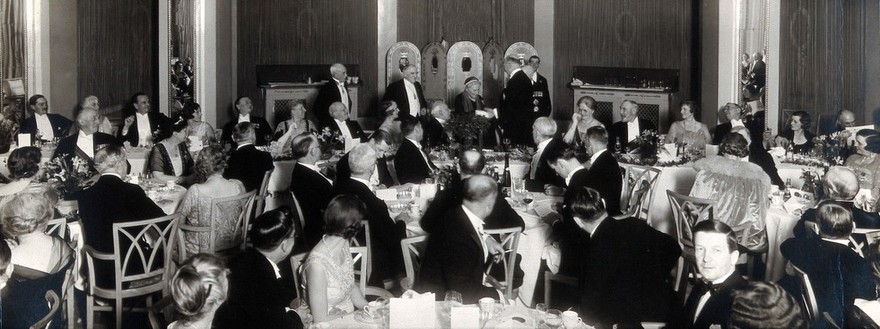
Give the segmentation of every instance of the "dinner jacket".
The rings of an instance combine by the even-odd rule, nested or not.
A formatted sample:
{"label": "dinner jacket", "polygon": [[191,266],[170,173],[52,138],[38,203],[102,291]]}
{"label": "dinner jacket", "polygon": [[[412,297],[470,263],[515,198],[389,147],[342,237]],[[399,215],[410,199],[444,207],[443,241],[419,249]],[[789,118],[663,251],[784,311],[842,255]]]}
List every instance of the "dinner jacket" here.
{"label": "dinner jacket", "polygon": [[231,272],[228,277],[229,287],[226,301],[216,312],[212,325],[217,328],[303,328],[302,321],[296,312],[285,310],[296,296],[289,266],[278,265],[282,278],[277,278],[270,262],[266,257],[254,248],[249,248],[230,262],[229,268]]}
{"label": "dinner jacket", "polygon": [[[73,156],[79,156],[88,162],[91,168],[94,169],[94,164],[93,159],[88,157],[84,152],[78,149],[77,144],[79,134],[63,137],[59,142],[53,154],[53,158],[61,158],[67,164],[68,168],[73,168]],[[111,135],[98,132],[93,133],[93,155],[95,153],[100,145],[110,144],[120,146],[122,146],[122,142]]]}
{"label": "dinner jacket", "polygon": [[560,139],[562,138],[553,137],[549,143],[543,149],[538,161],[534,179],[527,177],[526,186],[527,189],[532,192],[543,192],[545,183],[559,187],[565,186],[565,181],[563,177],[560,177],[547,161],[548,156],[557,149],[566,147],[566,144]]}
{"label": "dinner jacket", "polygon": [[445,214],[447,224],[444,229],[428,237],[418,277],[415,282],[414,289],[419,292],[435,292],[438,300],[442,299],[442,292],[453,290],[461,293],[463,304],[475,304],[482,297],[497,297],[497,293],[493,288],[482,286],[483,271],[488,263],[482,248],[481,239],[462,208],[458,207],[450,208]]}
{"label": "dinner jacket", "polygon": [[[379,183],[388,187],[395,185],[388,168],[387,159],[384,157],[379,157],[376,162],[376,166],[378,173]],[[344,154],[337,163],[335,168],[336,170],[335,176],[336,180],[347,179],[351,177],[350,167],[348,161],[350,152]]]}
{"label": "dinner jacket", "polygon": [[[85,240],[85,244],[100,252],[107,253],[114,253],[112,229],[113,224],[155,218],[166,215],[145,193],[138,185],[126,183],[119,177],[112,175],[102,175],[92,186],[78,193],[77,197],[79,213]],[[113,286],[115,276],[112,261],[95,261],[96,285],[107,288]]]}
{"label": "dinner jacket", "polygon": [[[127,141],[132,146],[137,146],[140,138],[137,123],[137,115],[131,114],[136,119],[129,127],[128,131],[124,135],[124,121],[118,130],[118,138],[123,142]],[[153,111],[149,111],[147,115],[149,119],[150,127],[150,132],[156,132],[170,124],[170,119],[162,113]],[[154,143],[159,141],[155,140]]]}
{"label": "dinner jacket", "polygon": [[633,217],[617,220],[607,216],[592,233],[584,260],[581,290],[581,310],[583,318],[596,324],[609,327],[614,324],[647,321],[667,321],[671,313],[675,298],[669,273],[676,264],[681,253],[680,247],[674,238],[649,226],[642,220]]}
{"label": "dinner jacket", "polygon": [[[272,139],[273,132],[272,128],[264,118],[252,115],[251,113],[249,121],[254,127],[254,131],[256,139],[254,144],[258,146],[266,146]],[[234,127],[239,123],[237,114],[225,125],[224,125],[221,137],[221,142],[231,145],[233,149],[236,148],[237,144],[233,139],[233,133]]]}
{"label": "dinner jacket", "polygon": [[370,224],[371,251],[372,274],[369,282],[381,282],[386,279],[392,279],[404,271],[402,251],[399,242],[406,237],[406,224],[402,221],[395,221],[391,218],[386,203],[375,196],[372,190],[361,182],[348,178],[336,182],[332,190],[332,195],[351,194],[357,196],[366,206],[366,219]]}
{"label": "dinner jacket", "polygon": [[749,146],[749,154],[748,158],[749,162],[756,164],[768,175],[772,184],[777,186],[784,190],[785,188],[785,184],[778,173],[774,159],[764,147],[762,142],[757,141],[751,143]]}
{"label": "dinner jacket", "polygon": [[401,142],[398,150],[395,156],[394,163],[395,169],[397,173],[398,179],[401,184],[412,183],[418,184],[423,182],[425,178],[432,177],[432,171],[436,168],[426,154],[423,158],[422,151],[411,141],[405,138]]}
{"label": "dinner jacket", "polygon": [[305,167],[298,162],[293,168],[291,176],[290,190],[297,199],[302,210],[305,224],[303,228],[303,234],[304,250],[311,250],[320,240],[324,232],[324,224],[323,213],[332,198],[331,190],[332,186],[331,182],[321,174]]}
{"label": "dinner jacket", "polygon": [[510,138],[512,144],[521,145],[535,145],[531,135],[531,127],[536,117],[536,112],[534,109],[532,80],[521,70],[512,75],[502,92],[498,116],[499,122],[504,131],[504,136]]}
{"label": "dinner jacket", "polygon": [[227,167],[222,176],[227,179],[236,179],[242,182],[248,192],[253,191],[261,187],[265,172],[274,168],[274,164],[271,154],[259,150],[252,144],[241,147],[232,152],[227,162]]}
{"label": "dinner jacket", "polygon": [[[342,97],[338,88],[337,81],[331,78],[328,82],[321,86],[313,104],[313,110],[321,126],[326,126],[333,120],[329,112],[330,105],[335,102],[343,102]],[[350,93],[346,105],[350,111],[352,103]]]}
{"label": "dinner jacket", "polygon": [[[867,212],[855,206],[853,201],[835,201],[848,210],[850,210],[855,227],[873,229],[880,228],[880,214],[873,212]],[[797,238],[812,236],[811,234],[807,234],[805,223],[807,221],[816,222],[816,208],[811,208],[804,211],[798,222],[795,225],[793,229],[793,235]]]}
{"label": "dinner jacket", "polygon": [[430,148],[436,147],[449,144],[449,139],[444,127],[436,118],[431,117],[424,121],[424,139],[422,142],[423,146]]}
{"label": "dinner jacket", "polygon": [[[614,152],[616,143],[619,142],[622,147],[627,147],[627,151],[631,151],[634,145],[629,145],[629,141],[627,140],[628,134],[628,129],[627,122],[619,121],[612,125],[611,129],[609,132],[609,139],[608,150]],[[637,117],[639,128],[638,137],[647,130],[652,130],[657,132],[657,128],[651,121]]]}
{"label": "dinner jacket", "polygon": [[[409,96],[405,86],[404,79],[401,79],[388,85],[384,95],[382,101],[392,100],[396,103],[399,110],[399,116],[404,117],[404,116],[411,117],[410,111]],[[413,82],[416,91],[418,100],[420,105],[420,109],[416,109],[417,117],[422,107],[423,108],[427,109],[427,104],[421,84],[418,82]]]}
{"label": "dinner jacket", "polygon": [[[464,186],[463,181],[457,177],[452,177],[456,181],[448,188],[437,192],[433,200],[429,204],[420,220],[420,227],[429,234],[443,230],[449,219],[444,216],[448,210],[462,205]],[[523,219],[510,205],[505,198],[504,194],[500,190],[500,186],[492,212],[484,219],[484,229],[496,229],[516,227],[525,228]]]}
{"label": "dinner jacket", "polygon": [[732,125],[730,122],[726,122],[720,124],[716,126],[714,136],[713,134],[712,144],[716,145],[720,145],[723,141],[724,137],[732,131]]}
{"label": "dinner jacket", "polygon": [[[365,142],[368,136],[366,136],[358,122],[354,120],[345,120],[346,124],[351,134],[353,139],[359,140],[361,143]],[[333,133],[341,133],[340,128],[335,120],[331,118],[329,122],[326,126]]]}
{"label": "dinner jacket", "polygon": [[546,116],[550,116],[552,113],[552,107],[550,94],[547,79],[539,73],[535,71],[536,79],[533,83],[533,91],[537,93],[532,97],[539,102],[537,105],[539,109],[536,115],[537,117]]}
{"label": "dinner jacket", "polygon": [[605,201],[606,209],[611,216],[620,215],[622,211],[620,202],[622,190],[622,178],[621,169],[617,161],[608,149],[596,158],[595,162],[591,163],[584,174],[576,180],[573,177],[572,182],[594,189],[599,192]]}
{"label": "dinner jacket", "polygon": [[856,298],[872,300],[877,299],[873,277],[873,273],[868,262],[848,246],[816,238],[792,238],[782,243],[779,248],[783,256],[795,266],[804,271],[809,277],[813,288],[820,313],[827,312],[841,328],[848,328],[846,321],[848,309],[852,307]]}
{"label": "dinner jacket", "polygon": [[[53,131],[54,137],[61,138],[66,136],[73,122],[60,114],[51,113],[47,113],[48,118]],[[35,137],[37,132],[36,114],[33,114],[27,118],[22,120],[20,124],[20,134],[33,134]]]}
{"label": "dinner jacket", "polygon": [[678,319],[678,323],[671,327],[701,329],[708,329],[712,324],[719,325],[723,328],[727,328],[729,322],[732,304],[732,299],[731,292],[735,289],[740,289],[747,285],[748,281],[744,279],[738,270],[734,270],[732,274],[723,282],[716,287],[716,292],[712,293],[698,315],[696,315],[696,309],[701,298],[709,288],[704,284],[696,285],[689,295],[685,304],[685,309],[682,316]]}

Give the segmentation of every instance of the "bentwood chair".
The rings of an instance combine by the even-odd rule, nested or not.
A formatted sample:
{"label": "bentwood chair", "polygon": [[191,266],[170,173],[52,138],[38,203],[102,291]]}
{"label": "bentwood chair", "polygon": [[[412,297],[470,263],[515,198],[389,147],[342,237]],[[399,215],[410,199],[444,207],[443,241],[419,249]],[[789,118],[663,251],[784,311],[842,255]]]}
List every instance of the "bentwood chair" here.
{"label": "bentwood chair", "polygon": [[623,214],[621,217],[635,217],[647,221],[650,226],[650,206],[653,201],[653,189],[656,181],[661,174],[660,170],[652,167],[633,165],[621,166],[623,176],[623,180],[621,200],[621,206]]}
{"label": "bentwood chair", "polygon": [[[84,248],[88,274],[88,288],[86,294],[87,324],[89,329],[94,328],[94,311],[115,311],[116,319],[116,328],[121,328],[123,311],[123,300],[129,298],[147,296],[147,308],[131,308],[130,311],[148,312],[153,303],[152,294],[162,291],[167,296],[167,283],[171,278],[172,256],[171,251],[176,243],[177,229],[180,213],[151,219],[113,224],[112,231],[114,253],[99,252],[89,245],[87,235]],[[96,282],[96,262],[111,263],[114,274],[114,283],[112,287],[99,287]],[[95,297],[116,301],[106,307],[96,303]]]}
{"label": "bentwood chair", "polygon": [[180,244],[178,248],[178,260],[182,261],[197,253],[218,253],[241,250],[245,243],[249,221],[248,211],[254,201],[255,190],[239,195],[211,199],[208,209],[203,209],[196,223],[189,224],[184,221],[178,223],[178,240]]}
{"label": "bentwood chair", "polygon": [[369,254],[370,254],[369,247],[362,246],[360,247],[351,247],[350,249],[354,263],[356,282],[365,296],[374,296],[388,298],[394,297],[391,293],[383,288],[370,286],[366,285],[369,279],[369,275],[364,275],[364,273],[369,273],[370,266],[371,266]]}
{"label": "bentwood chair", "polygon": [[396,168],[394,164],[394,158],[392,157],[386,157],[386,164],[390,175],[393,181],[395,186],[400,184],[397,173]]}
{"label": "bentwood chair", "polygon": [[[37,329],[44,328],[49,329],[51,322],[57,313],[62,303],[61,299],[53,290],[48,290],[45,294],[45,298],[49,306],[49,310],[47,314],[34,324],[29,327],[31,329]],[[67,320],[70,322],[70,319]]]}
{"label": "bentwood chair", "polygon": [[68,239],[67,235],[68,227],[67,222],[67,218],[61,217],[62,218],[57,218],[49,220],[47,224],[46,233],[51,235],[55,235],[61,238],[66,240]]}
{"label": "bentwood chair", "polygon": [[401,247],[403,255],[406,274],[406,286],[402,287],[404,289],[410,289],[414,283],[420,263],[420,258],[426,244],[427,236],[419,236],[407,238],[401,240]]}
{"label": "bentwood chair", "polygon": [[270,191],[268,190],[269,186],[270,179],[274,171],[274,168],[265,172],[260,186],[255,197],[254,215],[255,217],[265,212],[266,201],[269,195]]}
{"label": "bentwood chair", "polygon": [[793,264],[791,265],[794,269],[801,289],[801,298],[804,314],[810,321],[814,323],[819,320],[819,311],[816,296],[808,274]]}
{"label": "bentwood chair", "polygon": [[[68,229],[67,218],[62,217],[49,220],[47,224],[46,233],[51,235],[55,235],[69,242],[70,242],[70,238],[68,235]],[[69,329],[73,329],[75,323],[70,319],[75,319],[74,314],[74,299],[70,297],[73,292],[73,286],[71,285],[68,292],[66,289],[60,296],[57,293],[55,297],[59,297],[64,304]],[[49,299],[48,294],[45,298]]]}
{"label": "bentwood chair", "polygon": [[698,274],[696,267],[696,261],[694,253],[693,234],[693,227],[700,221],[708,219],[712,219],[715,200],[703,199],[680,194],[670,190],[667,195],[672,210],[676,228],[677,238],[682,250],[682,254],[679,260],[676,272],[675,290],[678,292],[680,297],[684,298],[686,290],[686,284],[689,277],[696,279]]}
{"label": "bentwood chair", "polygon": [[506,299],[502,302],[508,303],[515,298],[514,289],[514,275],[516,264],[516,258],[521,231],[518,226],[513,228],[497,229],[488,229],[483,232],[493,237],[498,236],[502,247],[505,251],[505,255],[501,258],[504,270],[505,276],[503,281],[498,280],[487,274],[487,281]]}
{"label": "bentwood chair", "polygon": [[302,269],[302,266],[309,253],[300,253],[291,256],[290,259],[297,297],[292,304],[292,308],[298,308],[304,305],[308,305],[306,292],[306,288],[304,284]]}

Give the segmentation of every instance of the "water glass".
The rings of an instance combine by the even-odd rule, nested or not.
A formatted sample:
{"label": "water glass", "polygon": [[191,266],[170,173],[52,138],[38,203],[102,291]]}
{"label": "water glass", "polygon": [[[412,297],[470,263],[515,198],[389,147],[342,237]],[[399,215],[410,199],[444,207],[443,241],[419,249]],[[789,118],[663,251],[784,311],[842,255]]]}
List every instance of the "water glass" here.
{"label": "water glass", "polygon": [[450,304],[450,307],[454,307],[461,306],[463,302],[462,303],[462,298],[461,293],[458,292],[453,290],[450,290],[446,292],[444,300]]}
{"label": "water glass", "polygon": [[558,329],[563,323],[563,319],[562,312],[556,309],[551,309],[546,312],[544,319],[545,323],[549,328],[554,329]]}

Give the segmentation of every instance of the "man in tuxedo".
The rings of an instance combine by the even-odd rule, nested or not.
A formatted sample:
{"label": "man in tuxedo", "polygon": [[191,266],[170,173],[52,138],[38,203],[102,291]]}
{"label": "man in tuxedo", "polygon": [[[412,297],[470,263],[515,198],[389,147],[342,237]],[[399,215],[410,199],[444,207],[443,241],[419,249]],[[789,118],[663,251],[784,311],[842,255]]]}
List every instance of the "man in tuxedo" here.
{"label": "man in tuxedo", "polygon": [[579,276],[581,280],[581,313],[586,323],[600,327],[609,328],[616,324],[637,325],[642,321],[666,321],[671,314],[675,298],[668,276],[681,254],[681,250],[675,239],[647,225],[644,221],[635,218],[613,219],[605,210],[603,199],[599,192],[591,188],[579,187],[568,191],[565,196],[566,220],[571,220],[581,230],[589,234],[586,250],[583,254],[583,269]]}
{"label": "man in tuxedo", "polygon": [[794,238],[787,240],[780,245],[780,250],[785,258],[794,266],[803,271],[809,276],[816,298],[820,314],[826,311],[840,328],[851,327],[847,320],[856,297],[870,300],[876,298],[873,273],[868,262],[857,253],[850,244],[849,238],[854,228],[850,211],[835,201],[826,200],[819,203],[815,211],[815,217],[819,227],[818,238],[814,237]]}
{"label": "man in tuxedo", "polygon": [[235,105],[238,115],[224,126],[221,138],[221,142],[231,145],[232,148],[238,148],[236,142],[233,138],[233,132],[236,125],[240,123],[247,122],[252,124],[255,134],[255,139],[254,144],[258,146],[265,146],[272,138],[272,129],[268,123],[264,118],[252,115],[253,106],[250,97],[242,96],[235,100]]}
{"label": "man in tuxedo", "polygon": [[[484,219],[491,213],[496,202],[498,187],[493,179],[485,175],[475,175],[464,181],[463,200],[461,206],[453,207],[446,212],[444,229],[430,235],[424,252],[419,274],[414,287],[417,292],[442,292],[452,290],[462,293],[462,303],[473,304],[483,297],[496,297],[497,293],[493,288],[484,286],[485,277],[483,272],[487,265],[489,256],[503,251],[500,247],[487,245],[484,230]],[[440,293],[436,297],[442,298]]]}
{"label": "man in tuxedo", "polygon": [[532,137],[534,142],[537,146],[536,152],[533,156],[530,168],[529,176],[527,177],[526,186],[529,191],[536,192],[544,192],[551,195],[561,195],[561,187],[566,186],[563,178],[558,176],[548,163],[546,157],[552,151],[558,148],[565,148],[564,142],[555,137],[557,129],[556,122],[548,117],[540,117],[533,122],[532,127]]}
{"label": "man in tuxedo", "polygon": [[72,121],[59,114],[52,113],[48,113],[48,102],[43,95],[38,94],[31,97],[28,102],[30,111],[33,112],[31,116],[23,120],[20,124],[20,134],[32,134],[35,136],[40,135],[41,140],[47,141],[51,141],[57,138],[65,137],[72,124]]}
{"label": "man in tuxedo", "polygon": [[[86,244],[99,252],[114,253],[112,230],[113,224],[161,217],[166,214],[152,200],[147,197],[143,189],[137,185],[124,182],[123,177],[127,174],[128,166],[125,150],[121,146],[111,144],[95,152],[95,164],[101,175],[97,181],[90,187],[80,192],[78,199],[78,206]],[[112,289],[115,277],[112,261],[95,261],[96,282],[99,287]]]}
{"label": "man in tuxedo", "polygon": [[252,226],[248,233],[249,241],[253,245],[230,262],[228,282],[229,289],[226,302],[216,311],[212,326],[219,328],[303,328],[303,324],[297,313],[289,309],[290,304],[296,295],[296,291],[293,282],[291,267],[283,263],[288,260],[295,244],[293,218],[289,208],[283,207],[265,213],[254,219]]}
{"label": "man in tuxedo", "polygon": [[618,143],[621,148],[626,148],[626,150],[631,150],[637,147],[634,143],[641,135],[645,131],[650,130],[657,131],[656,126],[651,121],[637,117],[639,104],[631,100],[624,100],[620,108],[621,121],[614,123],[609,134],[609,141],[608,148],[614,150]]}
{"label": "man in tuxedo", "polygon": [[291,174],[290,190],[297,199],[302,210],[305,224],[303,228],[303,251],[311,250],[320,240],[324,232],[323,212],[332,197],[331,191],[332,187],[332,181],[321,173],[316,163],[321,157],[320,144],[316,137],[308,132],[294,137],[291,143],[292,156],[298,160]]}
{"label": "man in tuxedo", "polygon": [[724,112],[729,121],[718,125],[715,130],[712,143],[716,145],[720,145],[726,135],[732,131],[734,127],[745,127],[745,123],[742,118],[742,109],[737,103],[727,103],[723,108],[723,112]]}
{"label": "man in tuxedo", "polygon": [[[77,115],[77,119],[78,134],[63,138],[59,143],[54,152],[53,158],[60,158],[67,164],[68,168],[74,168],[74,157],[79,158],[87,163],[91,168],[95,168],[95,164],[93,160],[99,147],[106,144],[122,146],[121,142],[111,135],[98,132],[100,124],[98,112],[94,109],[84,109]],[[127,170],[122,172],[122,176],[127,174]]]}
{"label": "man in tuxedo", "polygon": [[846,109],[837,111],[836,120],[833,125],[824,124],[824,126],[820,121],[819,130],[819,135],[829,135],[837,132],[844,131],[847,127],[851,127],[855,126],[856,122],[855,114],[851,111]]}
{"label": "man in tuxedo", "polygon": [[528,129],[537,116],[538,108],[533,102],[533,89],[532,82],[528,75],[522,71],[519,60],[512,57],[507,57],[504,62],[504,68],[509,77],[509,79],[502,93],[498,116],[499,122],[504,134],[505,138],[510,138],[513,144],[524,145],[532,145],[533,141],[528,135]]}
{"label": "man in tuxedo", "polygon": [[763,59],[763,55],[760,51],[753,54],[753,61],[747,73],[745,81],[743,81],[745,86],[753,86],[752,89],[759,90],[765,86],[766,78],[766,65]]}
{"label": "man in tuxedo", "polygon": [[431,148],[449,144],[449,138],[445,130],[446,123],[450,120],[451,116],[450,110],[445,102],[439,100],[433,102],[431,106],[431,116],[423,120],[425,135],[422,145]]}
{"label": "man in tuxedo", "polygon": [[732,301],[731,294],[732,290],[744,287],[747,282],[735,267],[739,254],[736,235],[728,225],[720,221],[714,220],[706,220],[698,223],[693,229],[694,235],[694,249],[697,268],[704,280],[692,290],[686,301],[683,315],[673,327],[686,328],[700,328],[707,329],[714,325],[726,327],[729,321]]}
{"label": "man in tuxedo", "polygon": [[352,102],[345,85],[347,76],[347,70],[345,66],[339,63],[331,64],[330,71],[332,79],[323,85],[319,90],[313,106],[313,110],[319,121],[319,125],[323,127],[330,125],[332,119],[331,116],[330,107],[333,103],[340,102],[348,109],[352,108]]}
{"label": "man in tuxedo", "polygon": [[551,116],[552,110],[551,98],[548,85],[546,78],[538,73],[538,71],[541,61],[539,57],[534,55],[529,58],[528,64],[534,71],[530,78],[532,80],[533,88],[533,104],[539,109],[536,113],[537,116]]}
{"label": "man in tuxedo", "polygon": [[364,141],[365,137],[366,137],[358,122],[353,120],[350,120],[348,108],[341,102],[336,102],[331,105],[329,110],[332,118],[327,124],[327,126],[331,132],[340,134],[344,139],[344,149],[347,153],[357,145]]}
{"label": "man in tuxedo", "polygon": [[[835,166],[828,169],[823,179],[823,188],[826,199],[834,201],[851,212],[854,225],[859,228],[880,228],[880,214],[873,212],[867,212],[854,205],[854,200],[860,188],[858,178],[854,171],[849,168],[841,166]],[[799,238],[809,236],[805,230],[805,221],[816,222],[816,209],[813,208],[805,210],[793,231],[795,237]]]}
{"label": "man in tuxedo", "polygon": [[[374,172],[370,179],[371,184],[376,186],[387,187],[395,185],[392,177],[388,169],[386,154],[390,148],[389,141],[390,136],[388,132],[381,130],[376,130],[370,137],[368,145],[373,146],[377,153],[377,160]],[[348,163],[350,152],[343,155],[336,164],[336,180],[347,179],[352,175]]]}
{"label": "man in tuxedo", "polygon": [[341,179],[337,180],[332,190],[332,195],[353,194],[362,200],[366,207],[370,231],[365,233],[371,235],[371,244],[370,255],[372,266],[370,281],[371,285],[386,287],[394,285],[394,281],[402,277],[404,272],[402,251],[400,247],[400,241],[406,237],[406,222],[410,217],[405,211],[395,219],[391,219],[386,203],[374,195],[374,188],[370,182],[370,178],[374,170],[377,156],[376,150],[371,145],[359,145],[349,153],[348,161],[351,172],[351,176],[347,179]]}
{"label": "man in tuxedo", "polygon": [[254,145],[255,137],[253,124],[246,122],[236,124],[233,130],[233,137],[236,143],[237,148],[230,156],[227,162],[227,167],[224,172],[223,177],[229,179],[236,179],[242,182],[248,191],[252,191],[258,189],[262,185],[263,177],[267,171],[274,169],[274,165],[272,157],[269,153],[258,150]]}
{"label": "man in tuxedo", "polygon": [[394,164],[400,184],[413,183],[418,184],[423,182],[427,178],[431,177],[437,169],[428,157],[428,153],[422,149],[421,143],[424,133],[421,123],[417,120],[413,118],[404,118],[401,123],[401,134],[406,138],[403,138],[394,160]]}
{"label": "man in tuxedo", "polygon": [[[444,215],[447,210],[461,205],[464,192],[464,180],[477,175],[485,174],[486,162],[484,155],[478,150],[465,150],[459,155],[458,167],[460,174],[460,179],[454,180],[451,187],[438,192],[420,219],[420,227],[429,234],[441,231],[448,220]],[[484,228],[491,229],[518,227],[524,228],[524,223],[522,217],[516,213],[505,199],[503,193],[498,193],[492,210],[484,219]]]}
{"label": "man in tuxedo", "polygon": [[427,112],[427,105],[420,82],[417,80],[419,76],[418,69],[415,65],[411,64],[402,69],[403,78],[388,85],[382,101],[387,101],[392,100],[397,104],[400,111],[399,115],[402,117],[423,117]]}
{"label": "man in tuxedo", "polygon": [[153,141],[153,135],[170,123],[169,118],[159,112],[151,111],[151,106],[149,96],[142,92],[138,92],[131,97],[130,103],[136,112],[125,119],[121,130],[120,128],[118,138],[123,142],[128,142],[130,146],[147,146],[158,141]]}

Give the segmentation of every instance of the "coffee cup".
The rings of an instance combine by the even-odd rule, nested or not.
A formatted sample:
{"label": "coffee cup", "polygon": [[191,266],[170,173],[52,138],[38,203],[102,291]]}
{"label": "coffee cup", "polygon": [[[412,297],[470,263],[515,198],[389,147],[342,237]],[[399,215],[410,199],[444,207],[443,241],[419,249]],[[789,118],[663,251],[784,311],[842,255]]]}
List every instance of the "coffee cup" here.
{"label": "coffee cup", "polygon": [[378,311],[384,307],[383,303],[375,301],[370,301],[363,309],[364,313],[369,317],[375,319],[380,317],[382,312]]}
{"label": "coffee cup", "polygon": [[176,184],[174,180],[169,180],[167,181],[166,182],[166,187],[169,189],[174,189]]}
{"label": "coffee cup", "polygon": [[582,319],[578,315],[578,313],[573,311],[564,311],[562,315],[563,324],[566,329],[572,329],[581,327]]}
{"label": "coffee cup", "polygon": [[482,312],[493,312],[494,310],[495,300],[492,298],[488,297],[484,297],[484,298],[479,299],[478,303],[479,307]]}

